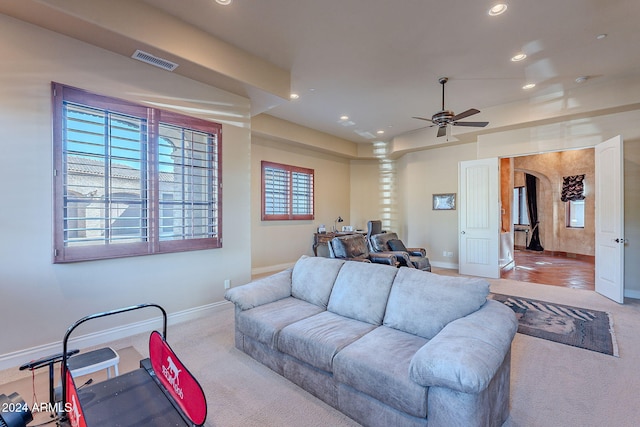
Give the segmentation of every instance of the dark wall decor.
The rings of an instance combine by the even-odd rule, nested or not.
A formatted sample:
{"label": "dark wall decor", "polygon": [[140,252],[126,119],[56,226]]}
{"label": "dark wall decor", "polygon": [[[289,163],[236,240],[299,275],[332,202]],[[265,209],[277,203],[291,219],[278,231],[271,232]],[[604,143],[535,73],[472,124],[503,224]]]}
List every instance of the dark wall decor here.
{"label": "dark wall decor", "polygon": [[583,200],[585,199],[584,192],[584,182],[585,174],[563,177],[563,185],[561,195],[561,199],[563,202],[572,201]]}

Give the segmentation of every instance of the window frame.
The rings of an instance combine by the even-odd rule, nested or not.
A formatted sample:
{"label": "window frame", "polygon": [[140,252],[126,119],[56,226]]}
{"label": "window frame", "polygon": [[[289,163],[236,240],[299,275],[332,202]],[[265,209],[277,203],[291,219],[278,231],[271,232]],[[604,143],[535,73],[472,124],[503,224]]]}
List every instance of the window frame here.
{"label": "window frame", "polygon": [[[528,212],[526,204],[526,186],[518,186],[514,188],[514,203],[513,202],[512,210],[517,208],[518,216],[518,223],[514,222],[514,225],[526,226],[530,226],[530,221],[528,216]],[[514,215],[512,211],[512,220]],[[516,192],[518,196],[515,196]],[[523,222],[524,219],[527,222]]]}
{"label": "window frame", "polygon": [[[295,220],[314,220],[315,210],[315,181],[314,170],[312,169],[272,162],[263,160],[261,163],[261,217],[262,221]],[[287,213],[277,214],[267,213],[267,179],[265,171],[268,168],[277,169],[285,172],[289,178],[289,184],[287,194],[287,200],[286,207]],[[300,173],[310,176],[310,190],[307,196],[308,204],[312,212],[304,214],[293,214],[293,201],[292,196],[294,192],[293,189],[294,184],[291,178],[294,173]]]}
{"label": "window frame", "polygon": [[[221,124],[150,107],[123,100],[52,82],[53,154],[53,193],[54,197],[53,210],[53,263],[63,263],[125,257],[218,248],[222,247],[222,130]],[[140,191],[145,193],[141,208],[145,212],[140,221],[141,241],[133,242],[113,243],[108,239],[98,244],[71,246],[65,244],[65,209],[70,207],[65,204],[65,160],[64,111],[66,101],[111,113],[126,115],[143,120],[146,136],[141,143],[141,178]],[[161,237],[163,227],[160,215],[160,178],[158,150],[160,136],[158,131],[160,124],[166,124],[207,133],[212,140],[207,142],[207,170],[212,172],[214,179],[206,184],[213,192],[207,203],[208,214],[213,217],[207,226],[207,231],[213,233],[211,237],[201,237],[164,240]]]}
{"label": "window frame", "polygon": [[[584,199],[578,200],[569,200],[565,202],[565,227],[568,229],[584,229],[585,225],[586,203]],[[571,223],[572,213],[575,209],[575,204],[577,203],[582,205],[582,221],[581,225],[572,225]]]}

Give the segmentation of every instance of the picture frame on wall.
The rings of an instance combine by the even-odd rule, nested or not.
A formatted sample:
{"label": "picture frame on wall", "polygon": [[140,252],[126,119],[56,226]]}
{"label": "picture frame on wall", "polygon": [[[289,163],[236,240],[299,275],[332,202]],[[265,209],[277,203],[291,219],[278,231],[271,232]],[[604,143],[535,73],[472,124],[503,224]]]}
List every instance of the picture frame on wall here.
{"label": "picture frame on wall", "polygon": [[456,210],[456,193],[442,193],[440,194],[433,194],[433,204],[432,210]]}

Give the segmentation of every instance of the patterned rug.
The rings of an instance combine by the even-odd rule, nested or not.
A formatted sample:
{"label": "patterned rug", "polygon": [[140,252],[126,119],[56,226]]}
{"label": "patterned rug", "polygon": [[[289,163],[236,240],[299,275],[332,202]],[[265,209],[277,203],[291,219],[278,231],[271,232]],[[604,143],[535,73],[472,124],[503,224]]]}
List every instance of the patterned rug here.
{"label": "patterned rug", "polygon": [[612,318],[609,313],[600,311],[557,304],[531,299],[492,293],[489,297],[505,304],[515,312],[519,322],[518,332],[527,335],[606,354],[618,357],[618,350],[613,328]]}

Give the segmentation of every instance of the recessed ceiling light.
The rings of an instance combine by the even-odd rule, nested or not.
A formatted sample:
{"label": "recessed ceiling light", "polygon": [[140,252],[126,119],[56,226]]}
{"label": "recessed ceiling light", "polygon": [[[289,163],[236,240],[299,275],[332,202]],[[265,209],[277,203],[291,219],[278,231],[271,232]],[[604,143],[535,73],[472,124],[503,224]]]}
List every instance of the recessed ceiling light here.
{"label": "recessed ceiling light", "polygon": [[489,9],[488,14],[491,16],[497,16],[503,14],[507,9],[507,4],[502,3],[498,3]]}
{"label": "recessed ceiling light", "polygon": [[581,84],[579,83],[584,83],[590,77],[586,76],[581,76],[575,79],[575,81],[576,83]]}
{"label": "recessed ceiling light", "polygon": [[340,117],[340,121],[341,120],[345,121],[349,119],[349,116],[345,115],[343,115]]}
{"label": "recessed ceiling light", "polygon": [[221,5],[228,5],[233,1],[231,0],[216,0],[217,3]]}
{"label": "recessed ceiling light", "polygon": [[385,133],[384,130],[378,130],[376,133],[380,135]]}
{"label": "recessed ceiling light", "polygon": [[523,60],[528,56],[524,53],[519,53],[512,57],[511,60],[513,62],[518,62]]}
{"label": "recessed ceiling light", "polygon": [[299,98],[300,97],[299,94],[295,93],[291,93],[290,95],[290,99],[294,100]]}
{"label": "recessed ceiling light", "polygon": [[605,33],[603,33],[598,35],[597,34],[596,39],[601,40],[606,38],[607,36],[607,34]]}
{"label": "recessed ceiling light", "polygon": [[534,83],[530,83],[525,85],[522,87],[522,89],[527,90],[534,88],[536,85]]}

